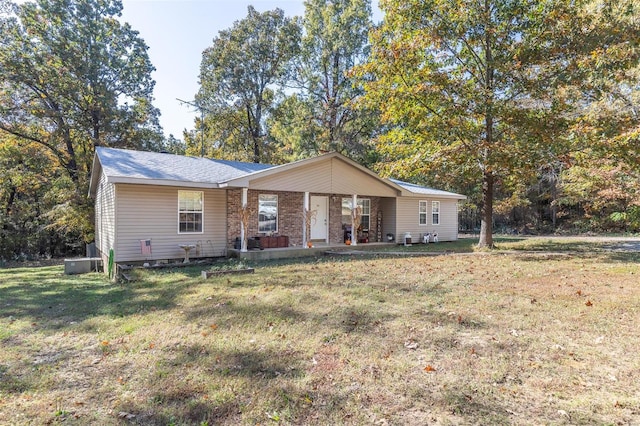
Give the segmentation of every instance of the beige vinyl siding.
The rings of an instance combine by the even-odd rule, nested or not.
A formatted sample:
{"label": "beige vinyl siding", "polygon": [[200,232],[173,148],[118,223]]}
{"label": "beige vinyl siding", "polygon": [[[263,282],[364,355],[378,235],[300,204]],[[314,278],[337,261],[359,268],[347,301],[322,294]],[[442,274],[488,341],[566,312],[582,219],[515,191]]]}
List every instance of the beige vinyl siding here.
{"label": "beige vinyl siding", "polygon": [[[436,232],[440,241],[453,241],[457,240],[458,232],[458,215],[457,200],[442,199],[423,197],[403,197],[397,199],[397,210],[396,241],[401,243],[403,237],[406,232],[410,232],[414,243],[418,243],[423,234]],[[427,201],[427,225],[419,225],[419,201]],[[432,201],[440,201],[440,225],[432,225]]]}
{"label": "beige vinyl siding", "polygon": [[99,256],[108,256],[109,250],[115,246],[115,231],[116,227],[115,218],[115,207],[116,203],[115,192],[115,185],[107,182],[105,175],[101,173],[96,194],[95,209],[95,241]]}
{"label": "beige vinyl siding", "polygon": [[383,215],[382,220],[382,241],[387,242],[387,234],[394,234],[394,238],[398,239],[395,225],[396,223],[396,198],[382,198],[380,201],[380,209]]}
{"label": "beige vinyl siding", "polygon": [[[183,258],[185,253],[178,245],[183,244],[199,245],[197,249],[191,250],[190,258],[222,256],[226,254],[226,190],[202,190],[204,194],[204,221],[202,233],[178,233],[178,190],[190,191],[190,188],[144,185],[116,184],[116,193],[118,198],[117,211],[117,226],[118,238],[115,252],[116,262],[138,261]],[[140,240],[152,239],[152,252],[150,256],[141,254]]]}
{"label": "beige vinyl siding", "polygon": [[325,161],[318,162],[284,172],[271,175],[251,181],[250,188],[257,190],[272,190],[296,192],[307,192],[331,194],[356,194],[364,196],[397,196],[396,190],[378,179],[336,158],[330,158]]}

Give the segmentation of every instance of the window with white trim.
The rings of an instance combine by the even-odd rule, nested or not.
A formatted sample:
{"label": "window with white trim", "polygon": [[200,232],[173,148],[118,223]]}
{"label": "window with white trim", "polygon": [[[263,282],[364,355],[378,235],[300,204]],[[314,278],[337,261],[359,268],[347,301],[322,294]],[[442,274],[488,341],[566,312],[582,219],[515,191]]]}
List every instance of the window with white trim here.
{"label": "window with white trim", "polygon": [[432,204],[432,224],[435,225],[439,225],[440,211],[440,202],[438,201],[433,201]]}
{"label": "window with white trim", "polygon": [[[357,206],[361,207],[360,226],[361,230],[366,232],[370,230],[371,201],[370,199],[363,199],[357,198]],[[352,204],[352,198],[342,198],[342,221],[343,225],[351,226]]]}
{"label": "window with white trim", "polygon": [[362,209],[360,222],[362,231],[367,232],[370,230],[370,224],[371,204],[370,199],[358,199],[358,204]]}
{"label": "window with white trim", "polygon": [[427,225],[427,201],[419,201],[419,225]]}
{"label": "window with white trim", "polygon": [[258,200],[258,232],[263,233],[276,233],[278,229],[278,196],[271,194],[260,194]]}
{"label": "window with white trim", "polygon": [[202,191],[178,191],[178,233],[203,233],[203,201],[204,197]]}

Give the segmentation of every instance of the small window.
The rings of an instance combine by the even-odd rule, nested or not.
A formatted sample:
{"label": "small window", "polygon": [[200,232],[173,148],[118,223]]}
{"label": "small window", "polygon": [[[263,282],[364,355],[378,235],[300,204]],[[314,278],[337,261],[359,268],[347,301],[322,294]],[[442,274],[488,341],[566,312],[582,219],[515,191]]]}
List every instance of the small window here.
{"label": "small window", "polygon": [[370,228],[370,220],[371,206],[370,199],[358,199],[358,205],[362,208],[361,219],[361,228],[363,232],[368,232]]}
{"label": "small window", "polygon": [[178,191],[178,199],[179,233],[203,233],[203,192],[199,191]]}
{"label": "small window", "polygon": [[[363,199],[357,198],[357,204],[361,209],[360,224],[361,230],[365,231],[369,231],[370,226],[371,203],[370,199]],[[343,225],[351,226],[352,204],[352,198],[342,198],[342,221]]]}
{"label": "small window", "polygon": [[427,201],[419,201],[419,225],[427,225]]}
{"label": "small window", "polygon": [[258,202],[258,232],[263,233],[276,233],[278,229],[278,195],[260,194]]}
{"label": "small window", "polygon": [[432,204],[432,224],[435,225],[439,225],[440,209],[440,202],[438,201],[433,201]]}

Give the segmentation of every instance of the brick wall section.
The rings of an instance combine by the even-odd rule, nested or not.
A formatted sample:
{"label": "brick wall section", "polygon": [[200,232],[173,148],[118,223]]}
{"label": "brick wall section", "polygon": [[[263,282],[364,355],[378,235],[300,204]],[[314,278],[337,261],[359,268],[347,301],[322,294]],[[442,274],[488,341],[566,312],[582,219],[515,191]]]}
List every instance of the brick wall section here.
{"label": "brick wall section", "polygon": [[241,206],[241,189],[233,189],[231,190],[227,190],[227,244],[229,248],[233,248],[234,244],[235,238],[240,236],[240,223],[238,211]]}
{"label": "brick wall section", "polygon": [[[297,193],[276,191],[248,190],[248,204],[255,212],[249,224],[248,237],[258,236],[258,194],[273,194],[278,195],[278,235],[285,235],[289,237],[289,245],[294,246],[301,246],[303,239],[303,211],[304,193]],[[329,195],[329,243],[334,244],[343,243],[344,235],[342,224],[342,198],[351,198],[351,194]],[[227,193],[227,211],[228,219],[227,242],[229,247],[233,247],[235,239],[240,236],[240,223],[238,211],[241,205],[241,189],[229,189]],[[369,241],[374,243],[376,236],[377,216],[379,208],[380,197],[361,197],[371,199],[371,209]],[[311,195],[328,195],[312,193]]]}
{"label": "brick wall section", "polygon": [[[344,194],[339,195],[334,195],[330,196],[329,200],[330,205],[329,210],[330,219],[329,230],[329,240],[332,244],[344,242],[344,232],[342,224],[342,199],[347,198],[351,199],[353,195]],[[366,198],[371,200],[371,212],[370,219],[369,242],[375,242],[377,227],[377,216],[379,209],[380,197],[369,197],[363,196],[360,198]]]}
{"label": "brick wall section", "polygon": [[338,195],[334,196],[329,196],[329,242],[332,244],[343,243],[344,237],[344,231],[342,225],[342,200],[343,196]]}
{"label": "brick wall section", "polygon": [[380,197],[370,197],[371,203],[370,229],[369,234],[369,242],[377,242],[377,219],[378,213],[381,211],[380,206]]}
{"label": "brick wall section", "polygon": [[[258,236],[258,198],[259,194],[269,194],[278,195],[278,235],[288,236],[290,245],[300,246],[302,243],[303,215],[303,193],[296,193],[276,191],[262,191],[249,190],[247,199],[248,205],[254,212],[248,226],[248,237]],[[241,225],[238,212],[241,206],[242,189],[233,189],[227,191],[227,211],[228,219],[227,242],[229,247],[233,247],[236,238],[240,236]]]}

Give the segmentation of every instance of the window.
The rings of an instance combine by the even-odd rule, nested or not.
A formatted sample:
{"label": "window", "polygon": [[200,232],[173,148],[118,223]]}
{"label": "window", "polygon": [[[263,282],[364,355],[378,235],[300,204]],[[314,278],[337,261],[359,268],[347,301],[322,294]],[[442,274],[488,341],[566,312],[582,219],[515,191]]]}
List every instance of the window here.
{"label": "window", "polygon": [[440,207],[440,202],[438,201],[433,201],[432,204],[432,224],[435,225],[439,225]]}
{"label": "window", "polygon": [[203,192],[199,191],[178,191],[178,199],[179,233],[203,233]]}
{"label": "window", "polygon": [[427,225],[427,201],[419,201],[419,225]]}
{"label": "window", "polygon": [[278,195],[260,194],[258,201],[258,232],[263,233],[273,233],[277,232],[278,216]]}
{"label": "window", "polygon": [[370,218],[371,206],[370,199],[358,199],[358,205],[362,208],[361,217],[361,229],[366,232],[370,230]]}
{"label": "window", "polygon": [[[360,220],[361,230],[365,231],[369,231],[370,226],[371,203],[370,199],[357,199],[357,204],[361,209],[361,215]],[[343,225],[351,226],[352,202],[352,198],[342,198],[342,221]]]}

